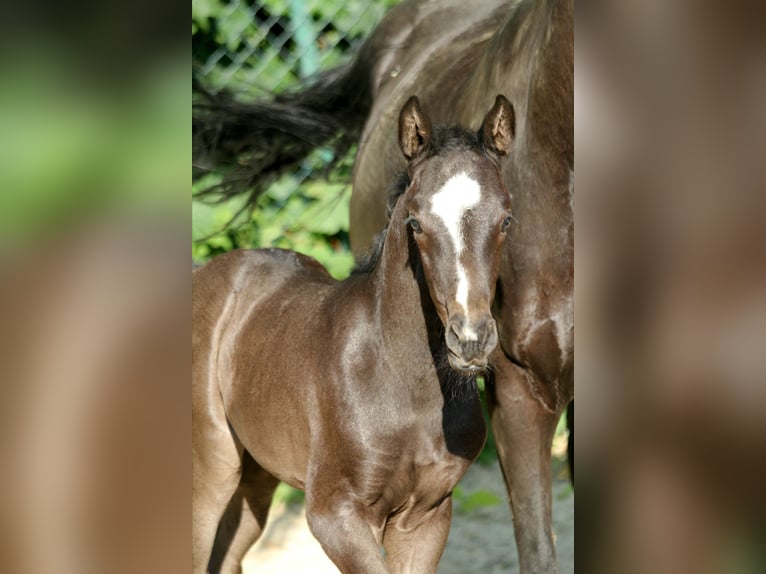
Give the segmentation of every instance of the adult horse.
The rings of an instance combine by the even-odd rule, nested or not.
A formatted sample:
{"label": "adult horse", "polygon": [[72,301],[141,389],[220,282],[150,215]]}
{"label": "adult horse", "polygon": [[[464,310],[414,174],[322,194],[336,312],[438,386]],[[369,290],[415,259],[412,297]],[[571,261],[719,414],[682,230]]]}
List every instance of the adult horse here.
{"label": "adult horse", "polygon": [[369,269],[338,282],[312,258],[284,250],[235,251],[218,257],[193,273],[193,538],[194,573],[237,571],[245,552],[263,531],[272,495],[280,479],[305,491],[308,526],[342,573],[435,572],[449,532],[452,490],[484,446],[486,431],[474,376],[485,369],[498,340],[491,308],[504,241],[511,222],[510,198],[498,171],[510,141],[511,104],[499,94],[480,132],[432,126],[414,96],[405,104],[400,117],[400,146],[408,160],[406,178],[398,178],[390,224]]}
{"label": "adult horse", "polygon": [[492,373],[487,382],[488,405],[514,520],[521,573],[558,571],[551,528],[551,444],[558,419],[573,397],[573,170],[573,3],[568,0],[480,0],[476,2],[407,0],[390,11],[349,65],[325,74],[309,89],[280,97],[271,103],[241,104],[219,95],[197,109],[195,128],[196,165],[228,163],[237,166],[230,180],[212,191],[226,195],[242,191],[237,180],[258,191],[257,180],[296,164],[313,146],[342,143],[361,137],[353,178],[350,239],[355,252],[363,252],[386,221],[386,198],[380,187],[404,166],[394,143],[398,108],[413,92],[418,94],[436,122],[478,126],[495,93],[506,94],[516,109],[515,140],[501,175],[512,196],[515,221],[510,227],[504,249],[493,312],[497,322],[500,344],[491,359]]}

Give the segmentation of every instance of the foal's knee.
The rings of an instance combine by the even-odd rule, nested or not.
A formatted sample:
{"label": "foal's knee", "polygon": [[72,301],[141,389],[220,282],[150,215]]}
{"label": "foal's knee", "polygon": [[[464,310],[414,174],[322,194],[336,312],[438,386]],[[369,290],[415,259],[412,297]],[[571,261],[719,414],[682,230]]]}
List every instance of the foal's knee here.
{"label": "foal's knee", "polygon": [[307,497],[307,522],[312,533],[319,542],[325,552],[343,574],[350,573],[363,572],[371,574],[383,574],[388,572],[381,548],[381,533],[374,530],[358,505],[351,501],[345,500],[324,501],[320,504],[312,502],[312,497]]}
{"label": "foal's knee", "polygon": [[321,542],[325,539],[329,541],[336,539],[339,531],[347,530],[347,523],[350,521],[355,521],[359,520],[356,510],[353,504],[347,501],[324,501],[321,505],[313,502],[307,498],[306,511],[307,522],[310,530],[314,537]]}

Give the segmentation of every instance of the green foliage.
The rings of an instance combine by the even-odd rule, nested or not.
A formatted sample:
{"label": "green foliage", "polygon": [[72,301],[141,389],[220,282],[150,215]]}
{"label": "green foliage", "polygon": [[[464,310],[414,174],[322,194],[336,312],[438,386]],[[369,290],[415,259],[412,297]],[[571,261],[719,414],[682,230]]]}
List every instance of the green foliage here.
{"label": "green foliage", "polygon": [[0,246],[7,255],[28,243],[31,237],[55,234],[70,226],[76,227],[91,219],[117,215],[132,218],[144,213],[162,213],[176,205],[187,184],[177,176],[188,166],[188,75],[173,56],[158,58],[154,64],[120,86],[118,98],[113,76],[106,75],[93,85],[82,81],[80,69],[83,62],[65,51],[51,50],[51,46],[39,45],[40,49],[17,55],[9,60],[0,84]]}
{"label": "green foliage", "polygon": [[481,508],[496,506],[503,503],[503,500],[493,492],[486,490],[480,490],[470,493],[464,492],[463,487],[457,486],[453,491],[453,502],[457,511],[463,513],[469,513]]}
{"label": "green foliage", "polygon": [[210,31],[210,19],[214,19],[220,17],[224,12],[226,6],[221,0],[192,0],[192,14],[193,34],[195,27],[204,32]]}
{"label": "green foliage", "polygon": [[[329,68],[348,58],[395,0],[263,0],[254,3],[241,0],[192,0],[192,45],[195,74],[206,85],[214,90],[227,86],[244,98],[265,97],[295,85],[306,74]],[[332,157],[327,151],[319,150],[305,161],[299,173],[285,174],[262,196],[253,214],[240,212],[245,200],[237,199],[218,205],[208,205],[193,200],[193,260],[203,262],[218,254],[238,248],[278,247],[295,250],[317,258],[335,278],[346,277],[354,264],[348,245],[348,206],[354,149],[326,179],[323,174]],[[197,182],[193,193],[220,180],[220,175],[214,174]]]}
{"label": "green foliage", "polygon": [[[350,185],[348,181],[354,153],[354,149],[334,169],[327,180],[309,180],[301,184],[298,175],[286,174],[273,184],[265,194],[260,197],[256,209],[251,213],[240,213],[245,198],[237,198],[218,205],[210,205],[194,200],[192,206],[193,238],[192,256],[195,261],[204,262],[216,255],[238,248],[275,247],[294,250],[315,258],[326,267],[332,276],[339,279],[346,277],[351,271],[354,261],[348,243]],[[216,173],[199,180],[192,192],[218,182],[222,178]],[[307,170],[327,160],[319,150],[307,162]]]}
{"label": "green foliage", "polygon": [[487,406],[485,386],[485,381],[484,377],[477,377],[477,383],[481,398],[482,411],[487,428],[487,439],[485,445],[476,462],[486,466],[491,465],[497,458],[497,451],[488,411]]}
{"label": "green foliage", "polygon": [[301,504],[305,501],[305,494],[302,490],[296,489],[283,482],[280,482],[276,489],[272,499],[272,503],[276,503],[280,502],[290,506]]}
{"label": "green foliage", "polygon": [[229,86],[239,93],[251,95],[266,95],[291,87],[297,80],[339,64],[345,55],[357,48],[385,13],[397,0],[263,0],[254,3],[241,0],[192,0],[192,40],[195,65],[202,70],[206,83],[214,87]]}
{"label": "green foliage", "polygon": [[566,500],[569,496],[573,494],[574,490],[573,486],[571,484],[567,483],[561,490],[556,493],[556,499],[560,501]]}

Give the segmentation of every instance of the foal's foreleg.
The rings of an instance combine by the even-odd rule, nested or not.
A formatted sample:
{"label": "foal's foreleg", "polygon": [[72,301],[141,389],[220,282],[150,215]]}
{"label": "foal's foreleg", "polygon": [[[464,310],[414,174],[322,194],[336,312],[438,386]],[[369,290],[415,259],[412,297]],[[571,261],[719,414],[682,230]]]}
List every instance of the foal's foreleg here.
{"label": "foal's foreleg", "polygon": [[399,517],[394,517],[387,525],[384,540],[387,561],[390,572],[401,574],[432,574],[436,572],[438,564],[447,542],[452,510],[452,497],[448,496],[414,527],[409,526]]}
{"label": "foal's foreleg", "polygon": [[362,510],[356,502],[342,496],[321,494],[307,489],[306,511],[309,528],[327,555],[343,574],[388,574],[388,570],[382,553],[380,541],[376,537],[369,523],[364,516]]}

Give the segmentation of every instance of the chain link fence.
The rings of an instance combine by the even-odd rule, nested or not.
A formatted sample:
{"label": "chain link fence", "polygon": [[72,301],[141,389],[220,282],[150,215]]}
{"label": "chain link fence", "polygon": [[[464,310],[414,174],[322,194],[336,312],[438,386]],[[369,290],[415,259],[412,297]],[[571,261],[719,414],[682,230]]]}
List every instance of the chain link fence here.
{"label": "chain link fence", "polygon": [[214,90],[227,87],[242,95],[262,97],[281,91],[319,72],[341,63],[355,51],[389,8],[397,0],[272,0],[256,2],[242,0],[194,0],[192,6],[192,41],[194,73],[196,78]]}

